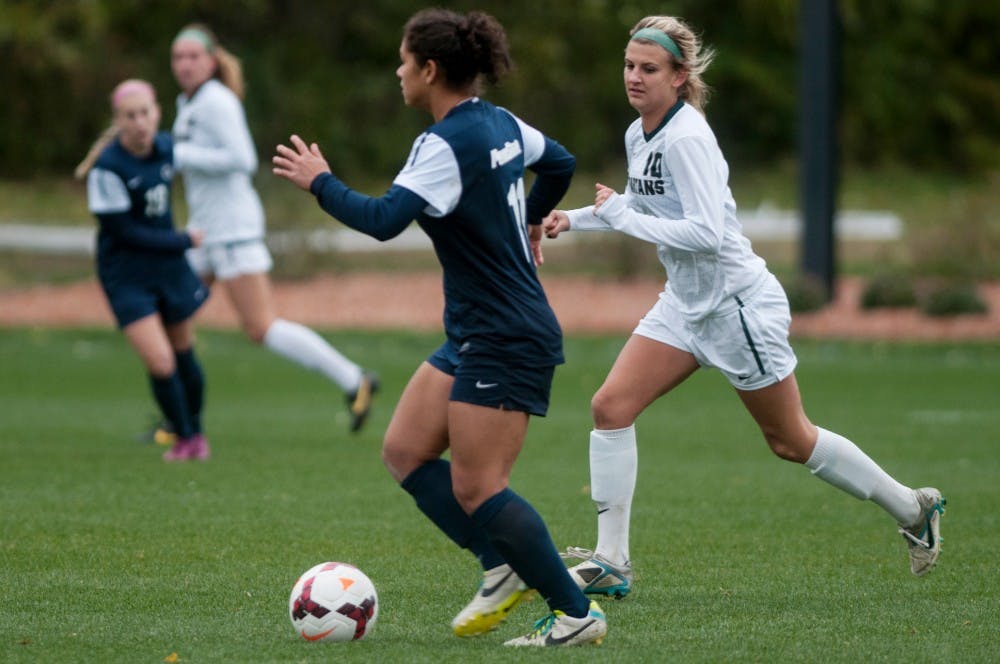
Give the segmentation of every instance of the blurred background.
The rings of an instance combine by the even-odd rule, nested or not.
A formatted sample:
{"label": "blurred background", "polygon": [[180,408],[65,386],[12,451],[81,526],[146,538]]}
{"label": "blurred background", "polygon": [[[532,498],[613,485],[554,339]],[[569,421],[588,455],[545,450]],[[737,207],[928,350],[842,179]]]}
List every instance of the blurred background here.
{"label": "blurred background", "polygon": [[[83,184],[72,180],[71,171],[109,121],[108,94],[117,81],[134,76],[149,79],[159,91],[165,130],[172,126],[177,89],[169,69],[169,44],[181,26],[196,19],[211,25],[226,48],[242,59],[247,84],[246,111],[262,165],[256,180],[266,207],[279,278],[307,276],[320,271],[431,266],[434,259],[422,250],[385,253],[353,250],[313,231],[333,228],[311,199],[270,174],[273,147],[294,132],[321,145],[334,170],[356,189],[378,195],[388,186],[428,118],[402,104],[395,72],[402,24],[423,3],[401,0],[334,1],[276,0],[211,1],[69,0],[54,2],[0,0],[0,90],[0,229],[76,229],[92,234]],[[1000,76],[1000,4],[970,0],[842,0],[836,4],[839,16],[837,254],[838,273],[861,275],[882,289],[918,287],[927,278],[961,284],[1000,278]],[[483,9],[497,16],[507,29],[518,70],[486,97],[509,108],[567,146],[578,158],[578,174],[564,207],[591,203],[594,180],[620,186],[624,179],[623,131],[635,116],[622,93],[621,60],[628,29],[647,13],[683,16],[718,55],[705,76],[714,93],[705,111],[730,164],[732,189],[756,248],[789,286],[799,271],[799,174],[800,0],[695,0],[647,3],[622,0],[441,2],[455,10]],[[0,233],[0,287],[90,276],[90,258],[66,247],[42,251],[23,241],[3,241]],[[564,260],[549,261],[546,270],[602,271],[620,277],[660,273],[654,252],[625,238],[603,238],[598,252],[561,245]],[[178,181],[174,204],[179,225],[186,218]]]}

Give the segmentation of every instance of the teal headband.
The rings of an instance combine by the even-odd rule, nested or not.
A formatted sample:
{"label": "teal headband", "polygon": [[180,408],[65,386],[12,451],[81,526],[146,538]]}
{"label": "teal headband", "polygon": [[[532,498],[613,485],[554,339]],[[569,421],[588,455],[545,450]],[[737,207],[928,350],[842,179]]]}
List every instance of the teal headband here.
{"label": "teal headband", "polygon": [[654,42],[661,46],[674,56],[679,63],[684,61],[681,51],[671,37],[661,30],[647,27],[639,30],[631,36],[630,40],[643,39]]}
{"label": "teal headband", "polygon": [[197,28],[185,28],[174,38],[174,43],[184,40],[189,40],[201,43],[205,48],[207,52],[211,53],[214,49],[214,45],[210,36],[202,30]]}

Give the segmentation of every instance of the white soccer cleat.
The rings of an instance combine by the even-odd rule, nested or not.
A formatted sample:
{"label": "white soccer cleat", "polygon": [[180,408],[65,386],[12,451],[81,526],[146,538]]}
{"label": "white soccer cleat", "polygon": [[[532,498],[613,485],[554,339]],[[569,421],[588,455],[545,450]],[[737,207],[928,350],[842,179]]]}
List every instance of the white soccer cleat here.
{"label": "white soccer cleat", "polygon": [[907,542],[912,573],[918,576],[922,576],[930,571],[935,565],[939,556],[942,542],[939,532],[940,517],[944,514],[946,501],[937,489],[928,487],[914,490],[921,509],[921,516],[917,522],[909,526],[900,526],[899,532]]}
{"label": "white soccer cleat", "polygon": [[531,633],[505,642],[504,646],[524,646],[547,647],[584,645],[588,644],[599,645],[607,632],[607,623],[605,615],[595,600],[590,601],[588,614],[581,618],[574,618],[558,610],[536,622]]}
{"label": "white soccer cleat", "polygon": [[570,575],[579,588],[586,594],[597,594],[622,599],[631,591],[633,580],[633,573],[629,564],[621,565],[616,565],[602,555],[590,550],[577,547],[570,547],[561,555],[565,560],[580,559],[584,561],[568,569]]}
{"label": "white soccer cleat", "polygon": [[508,564],[503,564],[484,572],[483,579],[474,597],[464,609],[456,615],[451,624],[455,635],[465,637],[483,634],[496,628],[518,604],[531,598],[533,593],[521,580]]}

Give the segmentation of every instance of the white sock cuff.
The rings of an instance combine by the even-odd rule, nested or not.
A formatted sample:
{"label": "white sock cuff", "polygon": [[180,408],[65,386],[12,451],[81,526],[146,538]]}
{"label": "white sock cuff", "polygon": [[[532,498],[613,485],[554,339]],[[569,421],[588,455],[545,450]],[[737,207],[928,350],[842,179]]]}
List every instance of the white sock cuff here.
{"label": "white sock cuff", "polygon": [[616,429],[593,429],[592,433],[592,437],[597,436],[607,441],[618,441],[627,442],[631,441],[634,445],[635,439],[635,425],[633,424],[627,427]]}
{"label": "white sock cuff", "polygon": [[275,318],[263,335],[263,344],[269,349],[280,352],[281,350],[283,339],[289,335],[296,335],[298,326],[296,324],[281,318]]}
{"label": "white sock cuff", "polygon": [[814,474],[828,462],[833,454],[832,445],[829,444],[829,434],[833,433],[818,427],[817,426],[818,435],[815,442],[813,451],[811,455],[804,465],[811,470]]}

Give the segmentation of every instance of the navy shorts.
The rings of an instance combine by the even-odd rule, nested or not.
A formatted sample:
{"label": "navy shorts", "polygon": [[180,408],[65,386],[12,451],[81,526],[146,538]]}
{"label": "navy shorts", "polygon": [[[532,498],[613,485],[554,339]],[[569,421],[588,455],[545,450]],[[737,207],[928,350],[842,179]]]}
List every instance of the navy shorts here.
{"label": "navy shorts", "polygon": [[210,289],[189,269],[177,270],[173,279],[162,279],[153,283],[129,282],[109,284],[102,278],[102,284],[110,306],[120,329],[151,314],[159,313],[165,325],[172,325],[190,318],[207,299]]}
{"label": "navy shorts", "polygon": [[447,341],[426,360],[433,366],[454,378],[449,400],[488,407],[517,411],[539,416],[546,416],[555,366],[542,367],[519,365],[491,356],[460,354],[451,341]]}

